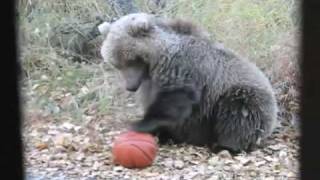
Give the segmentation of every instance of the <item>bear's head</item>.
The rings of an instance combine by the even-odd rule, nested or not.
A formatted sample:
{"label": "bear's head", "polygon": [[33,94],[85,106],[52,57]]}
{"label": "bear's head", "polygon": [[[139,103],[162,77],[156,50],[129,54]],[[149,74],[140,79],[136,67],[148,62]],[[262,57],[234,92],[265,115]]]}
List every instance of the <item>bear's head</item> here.
{"label": "bear's head", "polygon": [[154,15],[142,13],[137,13],[135,14],[131,14],[124,16],[112,23],[105,22],[99,26],[99,30],[106,36],[101,48],[101,54],[104,60],[119,70],[125,82],[126,89],[130,91],[136,91],[144,80],[148,77],[150,68],[154,65],[155,61],[163,54],[166,49],[168,43],[166,38],[160,38],[159,36],[166,34],[163,28],[159,26],[161,20]]}

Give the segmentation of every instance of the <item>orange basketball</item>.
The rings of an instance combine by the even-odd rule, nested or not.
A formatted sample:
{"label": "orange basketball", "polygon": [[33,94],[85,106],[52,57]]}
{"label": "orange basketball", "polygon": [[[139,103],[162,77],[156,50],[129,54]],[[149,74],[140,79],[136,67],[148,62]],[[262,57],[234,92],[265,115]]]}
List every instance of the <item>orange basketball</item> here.
{"label": "orange basketball", "polygon": [[130,168],[143,168],[148,166],[152,164],[157,152],[158,148],[155,138],[149,134],[130,131],[121,134],[115,139],[112,151],[113,156],[113,160],[115,164],[119,164],[125,167]]}

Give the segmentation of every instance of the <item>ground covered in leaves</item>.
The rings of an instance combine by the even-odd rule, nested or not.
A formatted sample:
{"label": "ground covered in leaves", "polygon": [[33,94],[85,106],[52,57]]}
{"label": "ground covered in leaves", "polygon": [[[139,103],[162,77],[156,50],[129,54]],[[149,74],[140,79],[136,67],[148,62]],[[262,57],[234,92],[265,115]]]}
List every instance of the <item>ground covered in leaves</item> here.
{"label": "ground covered in leaves", "polygon": [[[124,92],[118,84],[117,79],[113,72],[109,70],[108,87],[111,98],[115,99],[111,105],[112,110],[102,116],[98,115],[93,107],[83,114],[84,120],[82,123],[72,121],[72,117],[67,116],[63,119],[56,119],[48,113],[39,109],[31,108],[27,109],[24,125],[25,159],[25,164],[28,180],[61,179],[153,179],[209,179],[213,180],[224,179],[265,179],[269,180],[276,179],[298,179],[298,132],[294,125],[282,120],[281,125],[266,142],[263,148],[258,149],[249,154],[242,153],[236,156],[231,156],[227,151],[223,151],[217,154],[211,153],[208,149],[200,147],[196,147],[188,145],[166,145],[160,147],[156,158],[152,166],[144,169],[127,169],[112,163],[112,158],[111,149],[114,138],[121,132],[126,130],[129,121],[137,119],[141,113],[139,105],[135,103],[134,98],[131,94]],[[60,96],[59,107],[63,107],[64,103],[71,101],[67,93]],[[37,91],[36,87],[35,89],[29,91]]]}

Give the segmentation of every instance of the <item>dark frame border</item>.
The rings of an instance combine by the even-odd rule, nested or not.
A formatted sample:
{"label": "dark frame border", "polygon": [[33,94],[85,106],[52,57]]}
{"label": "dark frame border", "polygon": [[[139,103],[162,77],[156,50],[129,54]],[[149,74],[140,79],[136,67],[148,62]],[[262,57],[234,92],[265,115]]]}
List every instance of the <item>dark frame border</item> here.
{"label": "dark frame border", "polygon": [[0,179],[24,179],[22,140],[21,133],[21,124],[20,97],[19,76],[20,68],[18,60],[17,32],[16,5],[15,7],[17,1],[12,0],[2,2],[2,8],[0,16],[2,20],[2,39],[8,39],[3,42],[1,50],[2,54],[1,76],[0,74],[1,82],[1,100],[1,124],[0,126],[1,138],[0,142],[1,156],[0,162],[1,166],[1,173]]}
{"label": "dark frame border", "polygon": [[302,4],[303,26],[302,24],[303,31],[302,44],[302,62],[301,66],[302,74],[301,108],[302,132],[300,142],[300,169],[301,179],[310,180],[320,179],[320,150],[319,146],[320,130],[320,113],[319,109],[320,95],[320,80],[319,82],[320,74],[320,25],[319,21],[320,7],[320,0],[304,0]]}

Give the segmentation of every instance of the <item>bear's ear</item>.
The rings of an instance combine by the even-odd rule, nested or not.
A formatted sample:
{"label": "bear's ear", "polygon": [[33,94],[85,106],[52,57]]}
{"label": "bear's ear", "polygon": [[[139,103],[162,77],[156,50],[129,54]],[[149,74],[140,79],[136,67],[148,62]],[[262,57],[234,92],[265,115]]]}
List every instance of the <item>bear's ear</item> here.
{"label": "bear's ear", "polygon": [[128,28],[128,34],[129,34],[134,37],[141,37],[148,36],[148,35],[153,29],[152,25],[148,20],[147,18],[141,18],[137,19],[135,18],[131,18],[132,22],[130,24]]}
{"label": "bear's ear", "polygon": [[98,31],[99,29],[100,34],[105,35],[109,32],[110,28],[110,23],[108,22],[104,22],[98,26]]}
{"label": "bear's ear", "polygon": [[179,34],[187,35],[191,35],[199,37],[210,37],[210,35],[205,31],[201,28],[195,24],[193,22],[181,19],[170,19],[164,24],[166,25],[172,29],[175,32]]}

